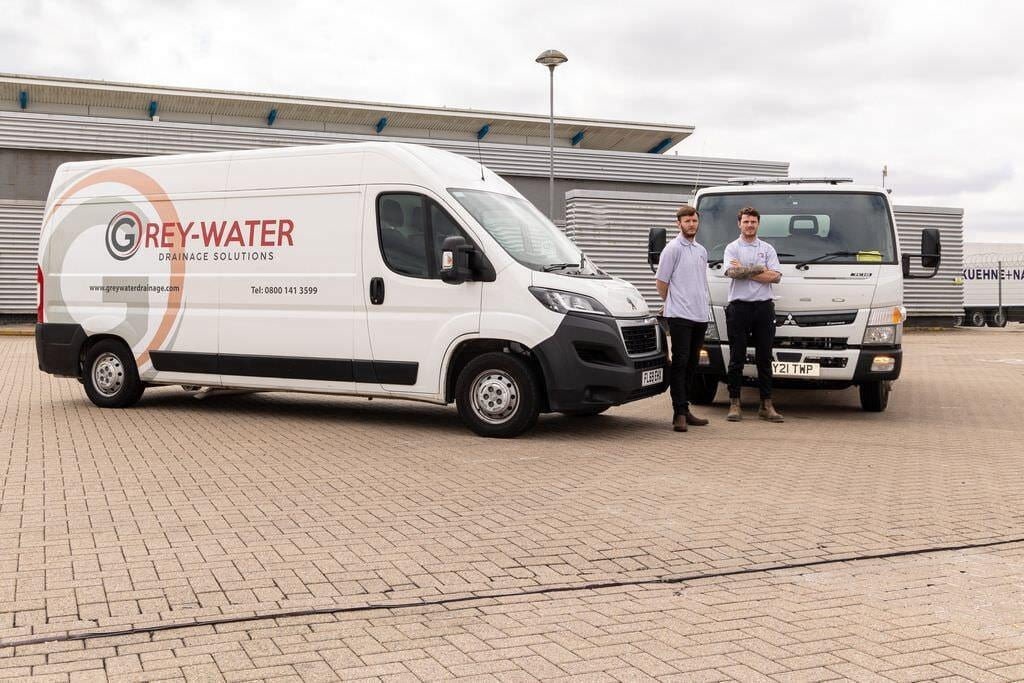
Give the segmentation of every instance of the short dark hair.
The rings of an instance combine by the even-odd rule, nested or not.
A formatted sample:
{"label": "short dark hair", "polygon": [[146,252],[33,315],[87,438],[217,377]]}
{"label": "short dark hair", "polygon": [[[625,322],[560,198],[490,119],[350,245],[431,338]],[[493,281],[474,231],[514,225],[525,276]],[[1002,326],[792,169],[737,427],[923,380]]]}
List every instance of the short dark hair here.
{"label": "short dark hair", "polygon": [[695,215],[699,217],[699,212],[693,207],[689,205],[682,205],[676,212],[676,216],[677,220],[687,216]]}
{"label": "short dark hair", "polygon": [[742,220],[742,217],[746,215],[756,217],[760,222],[760,214],[758,210],[752,207],[748,206],[739,210],[737,217],[738,221]]}

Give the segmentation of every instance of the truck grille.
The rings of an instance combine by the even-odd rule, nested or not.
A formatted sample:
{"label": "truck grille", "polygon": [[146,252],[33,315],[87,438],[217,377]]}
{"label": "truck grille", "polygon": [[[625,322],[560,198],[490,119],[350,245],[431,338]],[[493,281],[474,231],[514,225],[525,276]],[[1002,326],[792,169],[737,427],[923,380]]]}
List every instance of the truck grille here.
{"label": "truck grille", "polygon": [[856,310],[850,311],[841,311],[826,313],[813,313],[803,314],[776,312],[776,327],[782,327],[787,326],[808,327],[822,326],[845,325],[851,324],[855,321],[857,314]]}
{"label": "truck grille", "polygon": [[658,327],[655,323],[651,325],[637,325],[621,326],[621,332],[627,353],[632,356],[642,355],[652,353],[658,351]]}
{"label": "truck grille", "polygon": [[774,344],[775,348],[788,349],[829,350],[846,350],[848,343],[846,338],[828,337],[787,337],[777,336]]}

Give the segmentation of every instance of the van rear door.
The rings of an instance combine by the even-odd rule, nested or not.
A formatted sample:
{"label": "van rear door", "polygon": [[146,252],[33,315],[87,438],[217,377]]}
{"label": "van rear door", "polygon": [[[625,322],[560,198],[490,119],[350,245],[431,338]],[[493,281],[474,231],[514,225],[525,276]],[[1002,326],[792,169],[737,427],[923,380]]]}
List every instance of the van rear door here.
{"label": "van rear door", "polygon": [[441,368],[446,352],[458,339],[479,332],[482,282],[470,282],[454,285],[444,283],[438,276],[441,246],[446,237],[460,235],[473,244],[472,238],[441,200],[421,187],[368,186],[365,200],[361,284],[367,319],[368,343],[377,384],[383,391],[431,395],[442,393]]}

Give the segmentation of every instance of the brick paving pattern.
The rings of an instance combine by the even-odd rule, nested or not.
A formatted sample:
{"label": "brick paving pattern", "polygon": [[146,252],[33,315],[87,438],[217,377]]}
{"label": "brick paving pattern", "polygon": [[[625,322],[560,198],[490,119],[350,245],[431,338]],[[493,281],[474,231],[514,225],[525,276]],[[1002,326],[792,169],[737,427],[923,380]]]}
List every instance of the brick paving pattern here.
{"label": "brick paving pattern", "polygon": [[1023,680],[1024,670],[1024,543],[687,581],[514,597],[486,597],[519,590],[756,569],[782,564],[1024,537],[1020,411],[1024,403],[1024,328],[907,334],[907,362],[886,414],[860,412],[855,391],[778,394],[786,424],[724,423],[724,403],[704,411],[714,423],[682,435],[670,431],[667,395],[587,418],[543,417],[534,433],[513,441],[480,440],[461,427],[454,410],[408,403],[270,393],[193,399],[174,387],[150,390],[136,409],[109,412],[91,406],[77,382],[45,376],[36,369],[32,339],[0,336],[0,646],[42,637],[250,616],[304,608],[358,607],[463,597],[480,599],[452,604],[221,624],[103,638],[0,647],[0,679],[82,680],[429,679],[460,677],[521,680],[578,677],[588,680]]}

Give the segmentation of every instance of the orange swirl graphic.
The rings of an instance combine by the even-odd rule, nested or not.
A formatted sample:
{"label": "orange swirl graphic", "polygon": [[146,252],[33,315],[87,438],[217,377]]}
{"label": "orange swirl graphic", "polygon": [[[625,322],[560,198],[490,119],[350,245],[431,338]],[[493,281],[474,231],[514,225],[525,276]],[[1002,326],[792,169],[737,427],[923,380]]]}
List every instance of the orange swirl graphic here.
{"label": "orange swirl graphic", "polygon": [[[159,184],[150,176],[137,170],[125,168],[113,168],[98,171],[87,176],[74,184],[59,197],[43,221],[44,225],[51,219],[55,211],[61,207],[70,197],[84,189],[105,182],[122,184],[131,188],[145,197],[156,210],[162,223],[176,223],[180,221],[173,203]],[[146,349],[136,360],[139,367],[149,361],[150,351],[160,348],[172,329],[175,319],[180,313],[184,287],[185,263],[184,259],[172,259],[170,263],[170,282],[172,288],[168,295],[167,306],[160,324]],[[176,234],[170,249],[172,254],[182,254],[184,250],[184,242],[180,234]]]}

